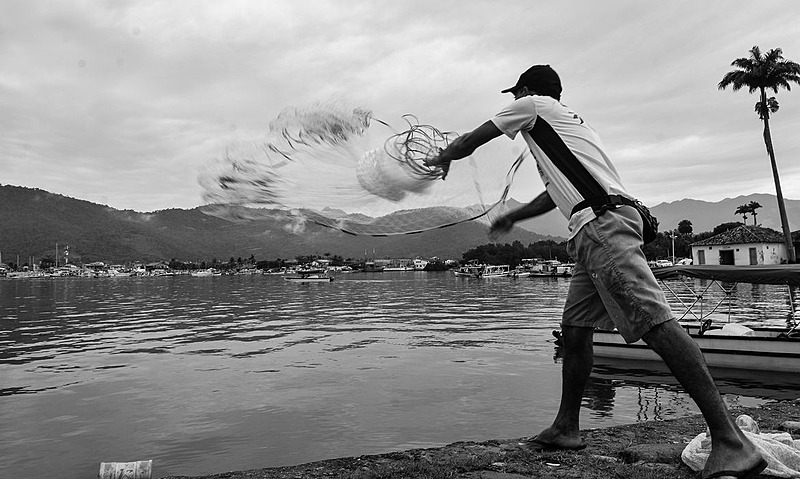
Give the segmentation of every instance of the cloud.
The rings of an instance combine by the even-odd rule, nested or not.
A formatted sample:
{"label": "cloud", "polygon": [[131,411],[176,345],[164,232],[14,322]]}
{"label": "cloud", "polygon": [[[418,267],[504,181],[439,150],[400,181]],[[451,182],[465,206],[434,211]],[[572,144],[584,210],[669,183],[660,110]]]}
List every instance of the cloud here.
{"label": "cloud", "polygon": [[[258,137],[282,108],[345,97],[371,108],[379,118],[401,126],[400,116],[410,112],[442,129],[464,132],[482,123],[510,99],[498,93],[532,63],[550,63],[560,72],[565,85],[564,100],[598,129],[629,188],[651,203],[689,197],[714,201],[734,194],[774,190],[757,117],[751,112],[756,98],[743,92],[718,91],[716,86],[734,58],[745,56],[751,46],[782,47],[786,58],[800,60],[799,6],[790,0],[732,4],[724,1],[647,3],[617,0],[596,5],[575,1],[549,2],[349,2],[303,1],[162,2],[5,2],[0,7],[0,105],[4,113],[0,118],[0,182],[40,188],[125,209],[144,211],[201,205],[196,170],[234,139]],[[800,198],[800,168],[793,159],[800,142],[794,130],[800,121],[800,100],[797,90],[778,94],[781,109],[773,119],[773,135],[786,198]],[[509,155],[514,157],[522,143],[502,140]]]}

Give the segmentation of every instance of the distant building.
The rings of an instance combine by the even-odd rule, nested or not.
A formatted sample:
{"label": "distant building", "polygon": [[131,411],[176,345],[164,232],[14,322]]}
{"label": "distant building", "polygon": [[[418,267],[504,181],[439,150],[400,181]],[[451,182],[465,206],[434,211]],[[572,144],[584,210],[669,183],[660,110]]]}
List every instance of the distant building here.
{"label": "distant building", "polygon": [[158,261],[160,262],[155,262],[149,263],[145,265],[145,269],[147,272],[164,271],[168,270],[169,269],[169,265],[162,261]]}
{"label": "distant building", "polygon": [[742,225],[709,238],[691,244],[693,263],[697,265],[765,265],[786,263],[788,256],[782,234],[772,229],[755,226]]}

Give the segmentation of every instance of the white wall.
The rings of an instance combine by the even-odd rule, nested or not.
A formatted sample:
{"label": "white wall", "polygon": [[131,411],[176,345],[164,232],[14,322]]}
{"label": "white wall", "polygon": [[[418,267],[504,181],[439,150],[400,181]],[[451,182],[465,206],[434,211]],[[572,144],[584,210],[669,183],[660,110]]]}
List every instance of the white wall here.
{"label": "white wall", "polygon": [[[780,264],[788,258],[785,245],[781,243],[757,243],[755,244],[745,244],[702,246],[692,246],[692,256],[694,265],[706,264],[709,265],[720,265],[720,251],[733,251],[734,265],[750,265],[750,248],[755,248],[756,252],[757,264],[769,265],[770,264]],[[704,251],[705,263],[700,263],[698,251]]]}

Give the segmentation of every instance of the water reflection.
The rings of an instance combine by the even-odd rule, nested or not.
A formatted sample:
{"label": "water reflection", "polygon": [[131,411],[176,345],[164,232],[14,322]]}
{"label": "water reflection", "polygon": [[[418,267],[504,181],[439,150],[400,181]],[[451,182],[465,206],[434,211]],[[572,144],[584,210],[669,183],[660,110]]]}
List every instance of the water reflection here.
{"label": "water reflection", "polygon": [[[789,373],[720,368],[711,368],[712,375],[721,394],[732,396],[746,396],[759,399],[782,400],[792,400],[797,398],[800,391],[796,379],[796,374]],[[644,362],[607,358],[597,358],[593,372],[598,377],[618,381],[622,384],[639,386],[658,385],[668,390],[681,391],[681,387],[663,363],[657,362]]]}
{"label": "water reflection", "polygon": [[[231,470],[301,463],[326,458],[445,444],[449,442],[532,435],[550,422],[558,408],[561,368],[553,343],[569,281],[562,278],[479,281],[432,273],[346,274],[329,284],[293,284],[268,276],[14,280],[0,280],[0,424],[0,476],[75,477],[95,475],[97,462],[125,457],[155,459],[155,475],[194,475]],[[692,411],[692,404],[666,375],[647,376],[628,367],[598,364],[587,388],[584,427],[599,427],[641,420],[675,417]],[[781,316],[788,308],[771,289],[737,290],[737,311],[747,320],[774,322],[751,311],[750,303],[765,302]],[[769,378],[758,388],[734,376],[745,398],[771,397]]]}

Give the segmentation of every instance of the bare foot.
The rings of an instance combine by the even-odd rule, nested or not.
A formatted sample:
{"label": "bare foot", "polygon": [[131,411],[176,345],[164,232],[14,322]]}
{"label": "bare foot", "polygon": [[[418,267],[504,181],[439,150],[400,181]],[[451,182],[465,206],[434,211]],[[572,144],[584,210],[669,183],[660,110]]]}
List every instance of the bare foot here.
{"label": "bare foot", "polygon": [[[726,444],[721,441],[714,441],[712,435],[712,451],[701,474],[702,479],[731,477],[736,478],[754,478],[766,467],[766,462],[758,451],[754,444],[742,433],[742,442],[737,444]],[[726,471],[733,474],[724,474]]]}
{"label": "bare foot", "polygon": [[575,449],[585,446],[579,432],[580,431],[566,432],[559,430],[552,426],[540,432],[537,436],[530,439],[532,441],[537,441],[537,442],[567,449]]}

